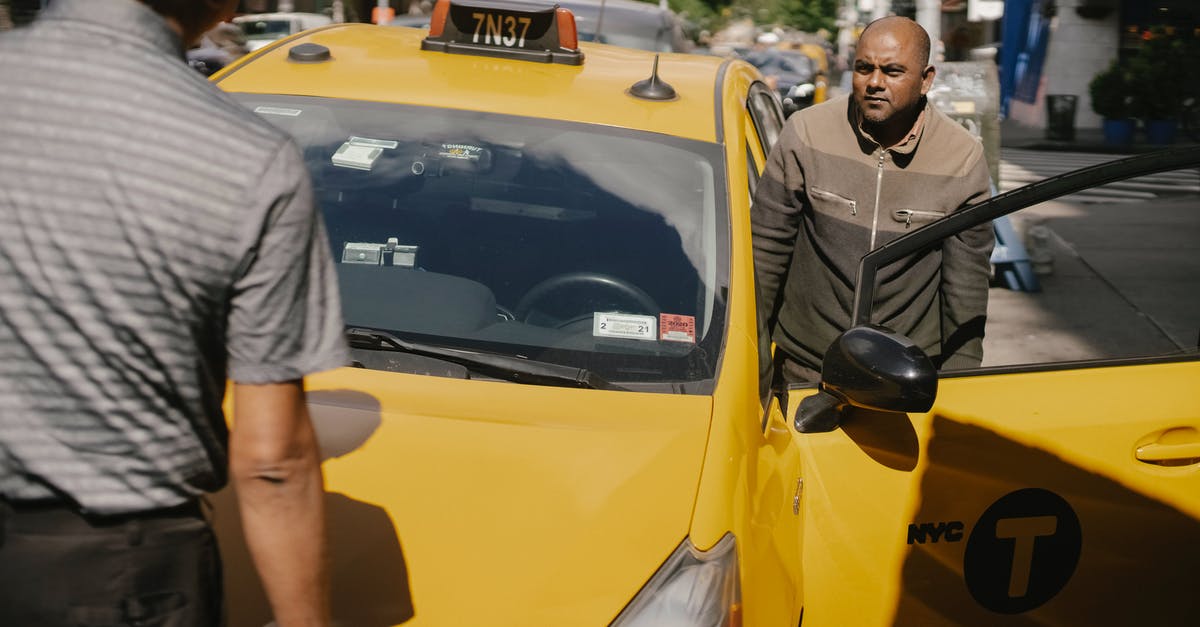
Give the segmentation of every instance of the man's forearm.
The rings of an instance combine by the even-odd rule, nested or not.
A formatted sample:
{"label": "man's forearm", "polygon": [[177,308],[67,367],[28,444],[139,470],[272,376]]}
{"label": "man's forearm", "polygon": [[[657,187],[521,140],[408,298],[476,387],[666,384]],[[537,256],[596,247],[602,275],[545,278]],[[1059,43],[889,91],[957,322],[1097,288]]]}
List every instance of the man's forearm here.
{"label": "man's forearm", "polygon": [[234,422],[230,437],[230,472],[240,507],[244,534],[279,627],[324,627],[329,624],[328,577],[326,565],[326,542],[323,481],[318,442],[305,405],[302,380],[276,384],[250,385],[234,384]]}
{"label": "man's forearm", "polygon": [[309,463],[297,462],[264,469],[261,474],[236,479],[235,487],[239,501],[245,538],[274,612],[275,620],[280,627],[328,626],[328,581],[326,558],[323,480],[318,460],[314,456]]}

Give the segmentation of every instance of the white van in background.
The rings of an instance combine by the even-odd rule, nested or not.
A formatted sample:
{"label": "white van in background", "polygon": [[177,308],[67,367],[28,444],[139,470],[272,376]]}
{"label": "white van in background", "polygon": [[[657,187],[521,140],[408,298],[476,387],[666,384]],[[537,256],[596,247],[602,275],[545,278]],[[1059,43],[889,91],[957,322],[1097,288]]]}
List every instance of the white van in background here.
{"label": "white van in background", "polygon": [[312,28],[331,24],[332,20],[329,16],[316,13],[292,12],[249,14],[235,17],[233,21],[246,33],[248,50],[253,51],[281,38]]}

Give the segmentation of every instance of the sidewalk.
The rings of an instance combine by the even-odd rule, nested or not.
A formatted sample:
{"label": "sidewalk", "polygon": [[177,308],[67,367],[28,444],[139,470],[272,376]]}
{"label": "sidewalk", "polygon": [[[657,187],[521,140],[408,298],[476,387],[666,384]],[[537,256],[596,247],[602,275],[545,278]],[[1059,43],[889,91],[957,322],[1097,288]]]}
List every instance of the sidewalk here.
{"label": "sidewalk", "polygon": [[1126,145],[1114,145],[1105,142],[1101,128],[1075,128],[1073,140],[1048,139],[1046,128],[1026,126],[1010,119],[1002,119],[1000,123],[1000,148],[1014,148],[1053,151],[1062,151],[1122,155],[1132,155],[1175,147],[1198,144],[1182,134],[1182,130],[1178,131],[1174,143],[1169,145],[1151,144],[1147,142],[1144,132],[1140,129],[1135,135],[1133,143]]}

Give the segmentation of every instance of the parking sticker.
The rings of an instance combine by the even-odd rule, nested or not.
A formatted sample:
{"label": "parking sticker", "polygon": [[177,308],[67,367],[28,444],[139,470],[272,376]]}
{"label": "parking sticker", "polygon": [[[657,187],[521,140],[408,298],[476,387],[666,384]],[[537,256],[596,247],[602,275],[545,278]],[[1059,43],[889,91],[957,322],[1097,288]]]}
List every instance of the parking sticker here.
{"label": "parking sticker", "polygon": [[659,335],[662,340],[689,343],[696,343],[695,316],[671,314],[661,314],[659,318]]}
{"label": "parking sticker", "polygon": [[967,586],[973,598],[984,607],[999,614],[1017,614],[1037,608],[1056,596],[1066,585],[1073,575],[1081,555],[1082,533],[1078,517],[1068,502],[1060,496],[1045,489],[1027,488],[1010,493],[993,503],[982,515],[972,531],[965,550],[963,570]]}
{"label": "parking sticker", "polygon": [[593,335],[600,337],[611,337],[653,341],[657,339],[657,319],[653,316],[626,314],[611,312],[595,312],[593,318]]}

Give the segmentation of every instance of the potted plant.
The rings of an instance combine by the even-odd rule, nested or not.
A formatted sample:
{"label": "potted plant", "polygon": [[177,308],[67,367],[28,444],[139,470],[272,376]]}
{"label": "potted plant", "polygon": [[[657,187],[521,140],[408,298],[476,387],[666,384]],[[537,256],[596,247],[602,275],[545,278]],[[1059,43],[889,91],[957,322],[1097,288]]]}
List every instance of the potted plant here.
{"label": "potted plant", "polygon": [[1149,142],[1153,144],[1168,144],[1173,143],[1185,98],[1194,78],[1183,76],[1195,62],[1187,49],[1191,43],[1180,36],[1169,36],[1160,27],[1151,31],[1149,36],[1129,61],[1130,71],[1138,80],[1134,95],[1135,115],[1142,118]]}
{"label": "potted plant", "polygon": [[1109,67],[1096,74],[1089,84],[1089,93],[1093,111],[1103,117],[1103,132],[1106,143],[1122,145],[1131,143],[1136,126],[1134,118],[1133,81],[1130,69],[1115,59]]}

